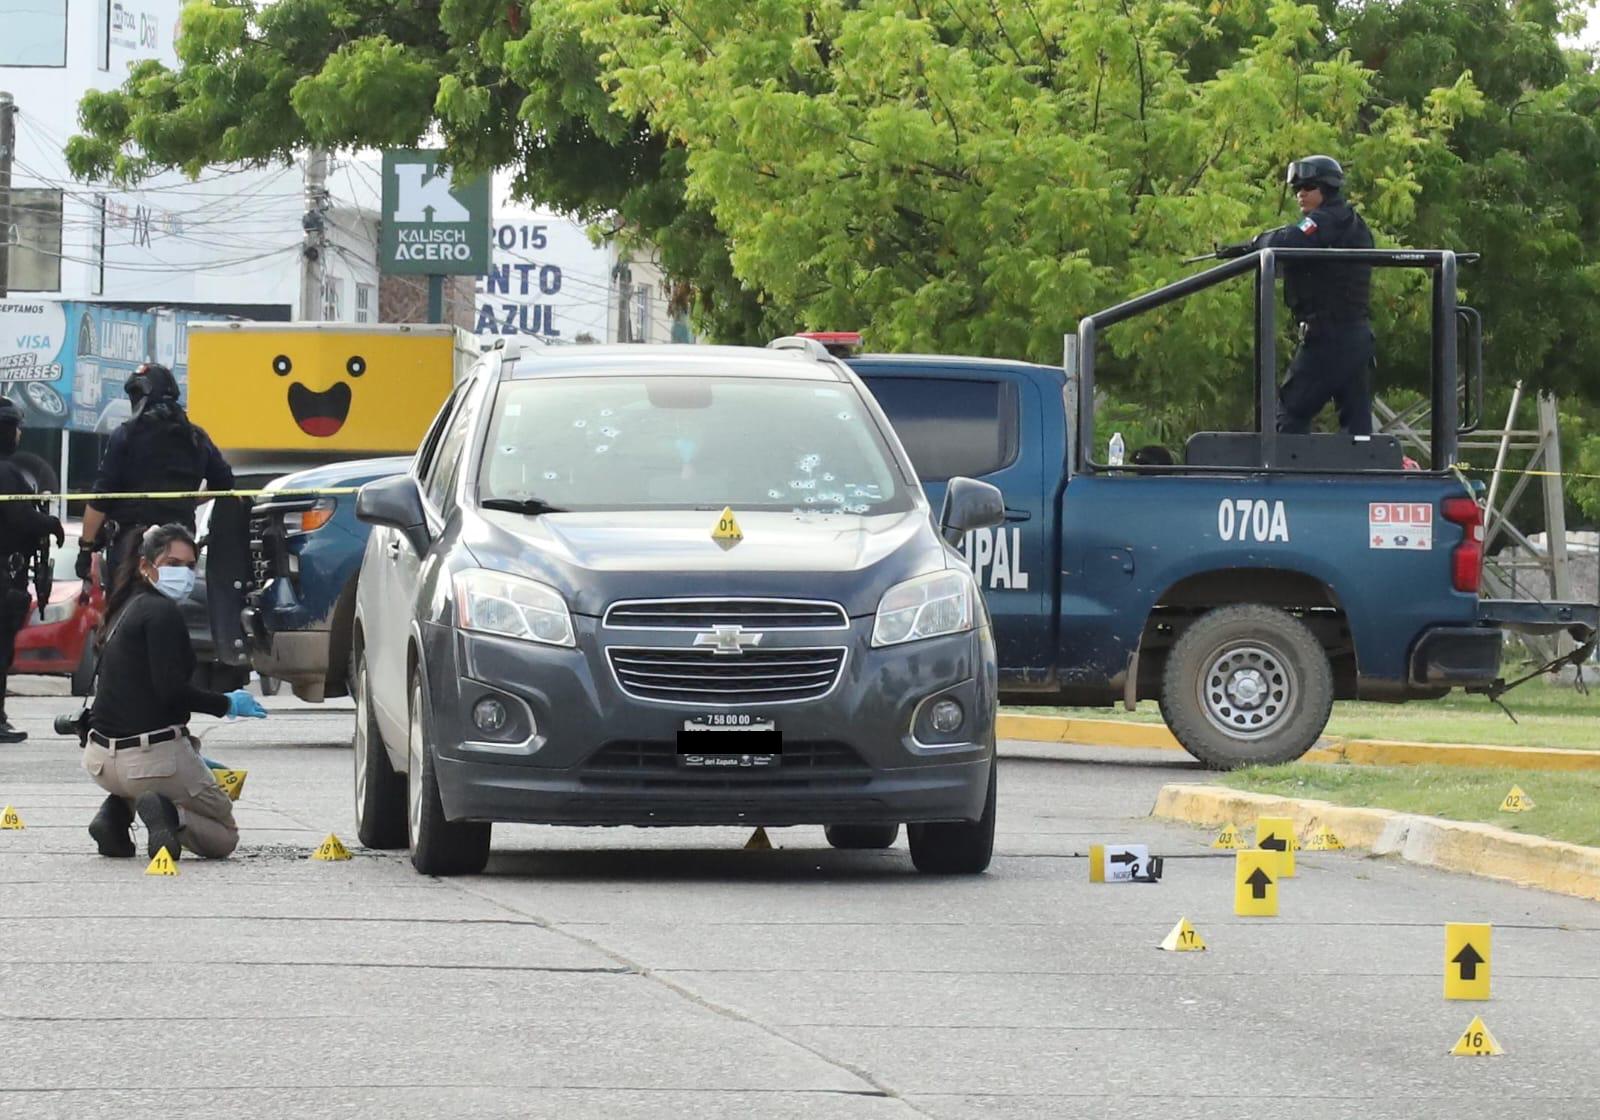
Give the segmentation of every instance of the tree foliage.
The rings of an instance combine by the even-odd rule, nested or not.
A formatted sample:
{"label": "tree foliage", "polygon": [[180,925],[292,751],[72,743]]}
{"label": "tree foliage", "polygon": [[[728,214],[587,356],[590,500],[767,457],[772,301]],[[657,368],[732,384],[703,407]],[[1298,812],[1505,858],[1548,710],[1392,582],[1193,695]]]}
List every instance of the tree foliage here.
{"label": "tree foliage", "polygon": [[[1453,247],[1485,254],[1465,284],[1488,321],[1491,382],[1552,388],[1591,408],[1600,402],[1592,355],[1600,351],[1600,90],[1593,59],[1556,43],[1576,7],[1562,0],[1175,0],[275,0],[192,0],[183,14],[179,72],[142,62],[120,90],[86,96],[69,160],[82,175],[130,179],[158,167],[286,158],[295,148],[407,145],[435,133],[464,167],[513,167],[522,197],[598,218],[660,246],[666,266],[692,290],[702,327],[725,341],[753,341],[800,327],[861,327],[876,348],[974,353],[1059,362],[1062,336],[1082,314],[1182,275],[1181,257],[1288,220],[1294,205],[1281,180],[1286,161],[1315,151],[1336,154],[1350,170],[1349,192],[1383,244]],[[1247,400],[1248,291],[1214,290],[1112,334],[1109,387],[1156,436],[1181,434],[1217,404]],[[1421,276],[1386,278],[1376,308],[1386,382],[1418,387],[1427,356]]]}

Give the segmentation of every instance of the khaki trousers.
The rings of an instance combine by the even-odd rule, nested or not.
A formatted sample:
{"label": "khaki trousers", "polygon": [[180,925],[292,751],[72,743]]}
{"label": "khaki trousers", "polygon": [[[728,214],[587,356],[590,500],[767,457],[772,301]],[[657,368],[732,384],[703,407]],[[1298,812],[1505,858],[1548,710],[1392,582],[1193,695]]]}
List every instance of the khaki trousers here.
{"label": "khaki trousers", "polygon": [[132,802],[147,791],[167,796],[177,806],[180,822],[179,841],[185,850],[207,858],[223,858],[235,851],[239,837],[231,802],[199,755],[198,745],[184,735],[174,739],[154,744],[112,750],[90,739],[84,749],[82,766],[104,791]]}

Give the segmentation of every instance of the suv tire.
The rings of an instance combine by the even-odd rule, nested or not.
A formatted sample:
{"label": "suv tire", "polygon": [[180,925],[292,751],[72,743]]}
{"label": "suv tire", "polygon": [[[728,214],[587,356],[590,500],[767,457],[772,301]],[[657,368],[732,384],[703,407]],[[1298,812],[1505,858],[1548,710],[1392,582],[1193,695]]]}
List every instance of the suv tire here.
{"label": "suv tire", "polygon": [[357,681],[355,730],[353,736],[355,807],[358,839],[368,849],[394,850],[407,848],[407,793],[405,776],[393,770],[371,703],[364,650],[358,650],[352,659],[351,677]]}
{"label": "suv tire", "polygon": [[1298,758],[1314,745],[1327,724],[1333,701],[1333,673],[1325,651],[1305,623],[1282,610],[1257,604],[1241,604],[1215,608],[1191,624],[1167,655],[1159,706],[1169,728],[1188,752],[1212,769],[1285,763]]}
{"label": "suv tire", "polygon": [[491,825],[486,822],[450,822],[444,815],[434,765],[434,755],[426,740],[426,701],[420,672],[414,669],[410,684],[407,791],[408,805],[408,828],[413,868],[423,874],[445,876],[480,873],[486,865],[490,851]]}
{"label": "suv tire", "polygon": [[827,841],[833,848],[845,850],[861,850],[884,849],[894,846],[899,834],[899,824],[885,825],[833,825],[824,827]]}
{"label": "suv tire", "polygon": [[982,816],[976,821],[911,824],[906,827],[913,863],[919,872],[937,874],[977,874],[983,872],[991,862],[995,825],[998,758],[991,755],[986,798]]}

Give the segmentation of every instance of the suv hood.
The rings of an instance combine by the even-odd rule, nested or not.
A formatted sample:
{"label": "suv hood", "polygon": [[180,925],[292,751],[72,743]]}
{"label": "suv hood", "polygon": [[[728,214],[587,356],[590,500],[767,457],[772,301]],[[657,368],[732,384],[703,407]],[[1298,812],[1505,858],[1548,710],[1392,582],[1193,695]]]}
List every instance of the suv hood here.
{"label": "suv hood", "polygon": [[877,516],[752,512],[736,514],[745,539],[735,543],[714,541],[710,535],[718,513],[705,511],[546,514],[534,517],[496,511],[478,511],[475,526],[464,526],[467,546],[482,566],[527,576],[558,587],[575,613],[599,616],[615,600],[691,596],[767,596],[779,598],[825,599],[841,603],[852,616],[874,613],[884,590],[901,580],[944,567],[944,547],[923,508]]}

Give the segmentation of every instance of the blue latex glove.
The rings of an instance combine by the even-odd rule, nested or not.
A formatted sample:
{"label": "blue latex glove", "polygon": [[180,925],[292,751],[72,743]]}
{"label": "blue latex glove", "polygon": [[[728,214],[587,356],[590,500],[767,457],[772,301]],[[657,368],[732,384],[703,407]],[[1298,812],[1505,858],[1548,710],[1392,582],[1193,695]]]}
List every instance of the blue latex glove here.
{"label": "blue latex glove", "polygon": [[229,701],[228,718],[263,718],[267,717],[267,712],[249,692],[239,688],[225,694]]}

